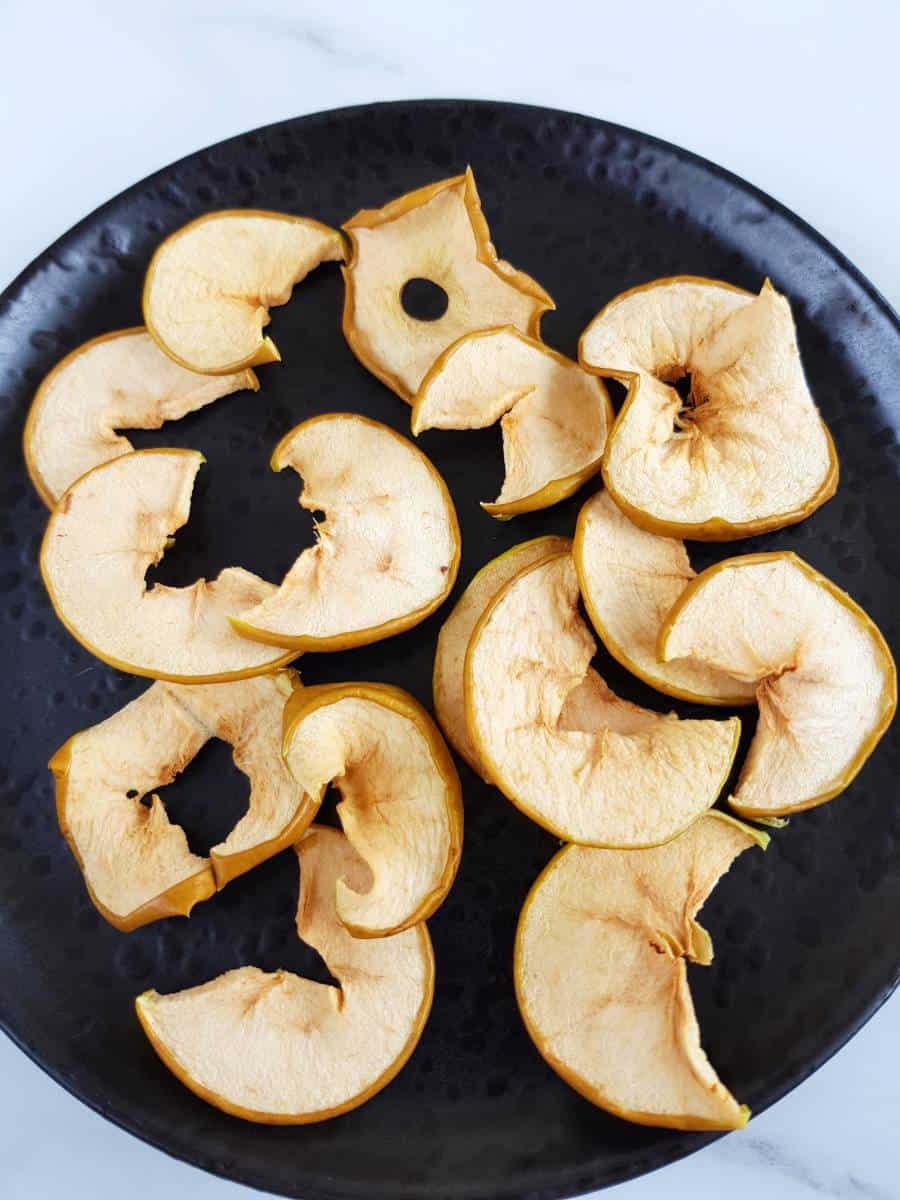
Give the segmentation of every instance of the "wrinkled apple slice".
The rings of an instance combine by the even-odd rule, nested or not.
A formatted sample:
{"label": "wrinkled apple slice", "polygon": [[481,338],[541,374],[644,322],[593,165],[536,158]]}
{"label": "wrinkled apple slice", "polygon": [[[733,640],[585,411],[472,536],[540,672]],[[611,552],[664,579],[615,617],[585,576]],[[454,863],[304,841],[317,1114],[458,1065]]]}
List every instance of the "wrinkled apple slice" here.
{"label": "wrinkled apple slice", "polygon": [[742,851],[755,845],[765,848],[769,837],[719,813],[708,813],[673,841],[658,847],[626,852],[569,845],[556,854],[530,891],[520,917],[515,944],[514,975],[519,1008],[533,1042],[554,1071],[589,1101],[629,1121],[684,1130],[738,1129],[745,1125],[750,1114],[721,1083],[703,1050],[687,978],[685,960],[708,966],[713,956],[710,936],[694,918],[718,880]]}
{"label": "wrinkled apple slice", "polygon": [[356,937],[384,937],[427,919],[443,901],[453,882],[462,850],[463,814],[459,780],[447,747],[427,713],[410,695],[396,687],[367,683],[326,685],[298,692],[285,712],[283,754],[293,776],[305,793],[319,805],[330,783],[338,787],[342,798],[337,811],[346,835],[370,868],[371,876],[362,891],[343,879],[337,882],[337,916]]}
{"label": "wrinkled apple slice", "polygon": [[590,667],[596,646],[578,612],[578,581],[570,554],[553,555],[525,568],[500,590],[486,609],[470,639],[465,666],[465,701],[469,733],[490,778],[516,806],[555,835],[574,842],[620,847],[655,845],[675,836],[713,804],[730,771],[739,735],[740,721],[684,720],[640,708],[617,697]]}
{"label": "wrinkled apple slice", "polygon": [[335,413],[306,420],[285,436],[272,455],[273,470],[293,469],[304,478],[301,507],[326,514],[316,525],[317,544],[303,551],[276,590],[252,608],[234,609],[233,626],[246,638],[303,651],[327,651],[363,645],[397,634],[423,621],[442,603],[455,583],[460,551],[459,529],[453,504],[445,483],[429,460],[410,442],[386,426],[355,414]]}
{"label": "wrinkled apple slice", "polygon": [[[105,918],[126,932],[162,917],[189,914],[194,904],[207,898],[233,878],[297,841],[316,813],[319,803],[306,795],[291,776],[281,756],[282,709],[297,685],[293,672],[286,672],[231,683],[194,686],[158,682],[108,719],[71,737],[49,762],[56,781],[57,812],[60,826],[80,867],[93,902]],[[170,822],[162,801],[152,790],[172,782],[212,737],[232,745],[235,765],[251,781],[247,811],[223,842],[211,848],[209,859],[191,853],[182,828]]]}
{"label": "wrinkled apple slice", "polygon": [[137,1015],[153,1047],[167,1067],[200,1098],[234,1116],[269,1124],[304,1124],[328,1119],[361,1105],[388,1084],[404,1066],[420,1038],[430,1010],[434,984],[434,958],[425,923],[386,938],[355,939],[341,923],[335,910],[336,887],[342,878],[361,891],[369,884],[369,870],[340,832],[313,825],[297,847],[302,866],[296,930],[301,938],[320,953],[340,987],[317,983],[282,970],[269,974],[251,966],[232,970],[206,984],[166,996],[148,990],[136,999]]}
{"label": "wrinkled apple slice", "polygon": [[[479,328],[511,325],[537,338],[542,312],[555,307],[550,296],[532,279],[496,256],[471,170],[463,174],[408,193],[378,210],[362,210],[344,225],[353,249],[345,273],[344,335],[353,352],[368,370],[407,401],[411,401],[430,366],[451,343]],[[442,288],[448,300],[446,311],[436,320],[419,320],[407,314],[401,298],[405,284],[422,278]]]}
{"label": "wrinkled apple slice", "polygon": [[659,654],[664,661],[688,655],[757,686],[760,719],[730,803],[742,816],[777,816],[814,807],[835,797],[849,785],[890,723],[896,708],[896,670],[888,647],[874,623],[851,598],[791,552],[779,552],[730,558],[705,570],[685,588],[660,631]]}
{"label": "wrinkled apple slice", "polygon": [[166,449],[134,452],[92,469],[70,487],[51,514],[41,548],[40,566],[44,582],[58,617],[74,637],[100,659],[124,671],[179,682],[217,682],[265,673],[291,660],[296,654],[257,645],[236,635],[228,622],[228,614],[259,603],[276,588],[240,568],[225,568],[216,579],[181,588],[144,584],[147,569],[161,560],[172,534],[187,522],[194,479],[204,457],[193,450]]}
{"label": "wrinkled apple slice", "polygon": [[287,303],[294,286],[322,262],[344,260],[344,240],[340,232],[312,219],[274,212],[247,209],[212,212],[185,225],[167,238],[153,254],[144,283],[143,304],[145,326],[167,355],[188,369],[209,374],[226,374],[248,367],[281,360],[276,346],[262,331],[269,322],[269,308]]}
{"label": "wrinkled apple slice", "polygon": [[719,705],[741,705],[755,702],[755,687],[688,657],[661,664],[657,657],[657,639],[663,621],[689,581],[695,577],[683,542],[644,531],[625,516],[605,490],[587,500],[579,515],[573,550],[582,596],[593,626],[611,654],[632,673],[660,692],[697,703]]}
{"label": "wrinkled apple slice", "polygon": [[[622,294],[605,307],[581,335],[580,358],[589,368],[629,384],[629,394],[608,441],[603,464],[604,481],[614,499],[634,522],[661,535],[702,540],[726,540],[773,530],[802,520],[834,494],[839,474],[835,449],[805,381],[789,302],[766,281],[758,297],[714,280],[679,277],[657,281]],[[690,377],[690,397],[684,402],[672,383]]]}
{"label": "wrinkled apple slice", "polygon": [[567,538],[544,536],[519,544],[487,563],[472,579],[441,628],[437,642],[433,672],[433,693],[434,709],[441,727],[455,749],[482,778],[487,778],[467,729],[464,692],[464,670],[466,653],[472,633],[486,607],[501,588],[523,568],[554,553],[567,552],[572,546]]}
{"label": "wrinkled apple slice", "polygon": [[80,476],[97,465],[133,451],[133,445],[116,431],[124,429],[159,429],[167,421],[179,419],[231,393],[243,389],[258,390],[259,384],[253,371],[245,370],[232,375],[212,377],[186,370],[163,354],[143,326],[111,332],[86,342],[61,360],[39,385],[27,419],[23,441],[26,463],[32,482],[46,504],[52,508],[66,489]]}
{"label": "wrinkled apple slice", "polygon": [[446,350],[429,370],[414,400],[411,425],[414,435],[428,429],[481,429],[501,420],[505,469],[504,485],[495,502],[481,504],[489,514],[502,518],[542,509],[566,499],[599,470],[613,411],[603,382],[545,345],[509,327],[469,333]]}

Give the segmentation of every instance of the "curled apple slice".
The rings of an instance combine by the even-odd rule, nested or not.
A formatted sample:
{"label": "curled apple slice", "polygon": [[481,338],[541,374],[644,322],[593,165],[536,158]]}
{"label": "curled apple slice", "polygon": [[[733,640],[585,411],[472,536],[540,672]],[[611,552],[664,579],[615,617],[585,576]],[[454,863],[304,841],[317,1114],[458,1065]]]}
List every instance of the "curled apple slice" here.
{"label": "curled apple slice", "polygon": [[[584,331],[580,345],[580,360],[591,369],[629,384],[629,394],[607,443],[603,466],[604,482],[617,503],[635,523],[665,536],[717,541],[749,536],[801,521],[835,493],[839,468],[832,440],[809,391],[803,371],[789,302],[766,281],[757,297],[720,282],[685,276],[661,280],[626,292],[609,303]],[[689,398],[684,402],[673,383],[689,379]]]}
{"label": "curled apple slice", "polygon": [[[63,833],[83,873],[91,899],[105,918],[122,931],[129,931],[162,917],[189,914],[194,904],[206,899],[230,880],[298,840],[319,807],[294,781],[281,758],[282,711],[297,684],[292,671],[232,683],[191,686],[158,682],[118,712],[94,726],[73,735],[52,758],[49,765],[56,779],[57,816]],[[233,747],[235,765],[250,779],[248,810],[223,842],[211,848],[209,859],[191,853],[182,827],[171,823],[162,802],[152,789],[168,784],[184,770],[210,738],[222,739]]]}
{"label": "curled apple slice", "polygon": [[229,625],[228,613],[255,605],[274,592],[274,586],[239,568],[227,568],[215,579],[180,588],[144,584],[147,569],[161,560],[172,534],[187,522],[194,479],[204,458],[198,452],[176,449],[137,451],[96,467],[78,479],[62,497],[50,517],[41,548],[40,564],[43,580],[58,617],[74,637],[100,659],[124,671],[179,682],[219,682],[264,673],[288,662],[297,655],[254,644],[238,636]]}
{"label": "curled apple slice", "polygon": [[368,869],[344,837],[335,830],[313,826],[297,847],[302,864],[297,924],[298,936],[319,952],[340,987],[316,983],[283,970],[268,974],[252,966],[232,970],[206,984],[169,995],[149,991],[136,998],[137,1015],[153,1047],[167,1067],[200,1098],[235,1117],[270,1124],[302,1124],[325,1120],[356,1108],[381,1090],[398,1074],[414,1050],[428,1018],[434,989],[434,958],[425,923],[386,938],[355,939],[340,922],[335,911],[336,886],[341,878],[363,891],[368,884]]}
{"label": "curled apple slice", "polygon": [[681,720],[642,709],[617,697],[589,666],[596,646],[578,612],[578,582],[571,556],[563,552],[526,567],[500,590],[482,615],[470,639],[465,666],[465,701],[469,733],[490,778],[516,806],[555,835],[574,842],[619,847],[651,846],[674,837],[714,803],[731,769],[740,730],[740,721]]}
{"label": "curled apple slice", "polygon": [[[396,199],[380,210],[362,210],[344,225],[351,244],[351,256],[344,272],[346,285],[343,330],[350,348],[366,368],[404,399],[411,401],[429,368],[441,352],[464,335],[480,328],[511,325],[537,338],[542,312],[555,307],[552,300],[534,280],[498,258],[482,210],[473,175],[469,168],[464,174],[424,187]],[[446,293],[446,310],[436,319],[417,320],[404,309],[403,295],[406,284],[425,279]]]}
{"label": "curled apple slice", "polygon": [[697,703],[717,705],[741,705],[755,702],[756,687],[688,657],[661,663],[657,657],[657,640],[662,623],[687,584],[695,577],[683,542],[644,531],[625,516],[605,490],[587,500],[578,517],[573,554],[584,603],[594,627],[609,652],[632,673],[660,692]]}
{"label": "curled apple slice", "polygon": [[294,286],[322,262],[344,259],[344,240],[340,232],[312,219],[274,212],[248,209],[215,211],[186,224],[166,239],[153,254],[144,283],[143,310],[146,327],[167,355],[188,369],[209,374],[227,374],[248,367],[281,360],[276,346],[262,331],[269,322],[269,307],[286,304]]}
{"label": "curled apple slice", "polygon": [[317,544],[302,552],[277,589],[253,608],[234,609],[233,627],[246,638],[301,651],[329,651],[367,644],[397,634],[425,620],[443,601],[453,587],[459,563],[460,539],[455,510],[446,485],[430,461],[410,442],[386,426],[356,414],[336,413],[313,418],[295,427],[278,445],[271,460],[274,471],[290,467],[304,478],[301,507],[326,514],[316,525]]}
{"label": "curled apple slice", "polygon": [[683,591],[660,631],[659,653],[662,660],[688,655],[755,685],[761,716],[730,804],[741,815],[775,817],[813,807],[834,798],[850,784],[893,719],[897,697],[896,670],[889,648],[875,624],[851,598],[791,552],[744,555],[717,563],[696,577]]}
{"label": "curled apple slice", "polygon": [[471,333],[454,343],[437,359],[424,379],[414,401],[411,427],[415,436],[427,429],[480,429],[501,421],[506,476],[496,501],[481,506],[493,516],[504,518],[545,508],[571,496],[587,479],[598,472],[612,414],[608,393],[600,380],[542,343],[509,327]]}
{"label": "curled apple slice", "polygon": [[765,848],[769,837],[717,812],[706,814],[676,839],[658,847],[626,852],[569,845],[556,854],[530,891],[520,917],[515,944],[514,977],[520,1011],[533,1042],[554,1071],[589,1101],[628,1121],[685,1130],[738,1129],[746,1124],[749,1114],[721,1083],[703,1050],[687,978],[685,960],[708,966],[713,957],[711,938],[694,918],[721,876],[741,852],[755,845]]}
{"label": "curled apple slice", "polygon": [[409,927],[431,916],[449,892],[460,860],[463,831],[463,811],[459,780],[448,749],[429,715],[414,698],[397,687],[371,683],[321,685],[298,692],[284,711],[283,755],[296,782],[318,805],[332,783],[342,794],[337,812],[347,838],[369,866],[371,875],[362,891],[346,881],[338,880],[336,910],[338,917],[356,937],[383,937]]}
{"label": "curled apple slice", "polygon": [[132,451],[133,445],[117,431],[124,429],[158,429],[167,421],[176,420],[240,389],[258,390],[259,384],[252,369],[216,378],[187,370],[164,355],[143,326],[115,331],[90,340],[63,358],[41,382],[29,412],[23,440],[26,463],[32,482],[46,504],[52,508],[71,483],[93,467]]}

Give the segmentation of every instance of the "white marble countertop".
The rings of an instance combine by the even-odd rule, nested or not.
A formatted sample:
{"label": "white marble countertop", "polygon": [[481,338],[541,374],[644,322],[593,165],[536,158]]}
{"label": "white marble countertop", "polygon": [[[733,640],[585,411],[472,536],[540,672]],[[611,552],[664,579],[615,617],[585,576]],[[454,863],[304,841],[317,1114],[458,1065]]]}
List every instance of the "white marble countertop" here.
{"label": "white marble countertop", "polygon": [[[224,137],[277,119],[346,104],[393,98],[460,96],[512,99],[590,113],[653,133],[708,156],[781,199],[830,238],[900,307],[900,239],[897,235],[900,6],[893,0],[858,0],[853,5],[810,0],[760,0],[737,6],[710,0],[646,0],[642,4],[461,0],[451,5],[273,0],[156,0],[152,6],[98,0],[2,0],[0,14],[3,72],[0,78],[0,159],[5,164],[0,200],[0,288],[58,235],[112,194],[174,159]],[[900,996],[893,998],[849,1046],[799,1089],[735,1135],[668,1169],[605,1193],[626,1199],[756,1200],[761,1192],[785,1200],[893,1200],[900,1195]],[[71,1200],[145,1200],[189,1194],[193,1200],[249,1200],[252,1193],[173,1161],[98,1118],[58,1088],[5,1039],[0,1039],[0,1194],[4,1200],[28,1200],[65,1193]]]}

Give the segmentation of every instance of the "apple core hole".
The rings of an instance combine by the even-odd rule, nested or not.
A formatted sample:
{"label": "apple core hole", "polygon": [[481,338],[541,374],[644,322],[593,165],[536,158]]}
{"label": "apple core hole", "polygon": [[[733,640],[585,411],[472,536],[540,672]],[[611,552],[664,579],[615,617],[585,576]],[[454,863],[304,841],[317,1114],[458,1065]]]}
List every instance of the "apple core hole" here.
{"label": "apple core hole", "polygon": [[426,278],[417,277],[409,280],[403,285],[400,294],[401,304],[407,315],[418,321],[427,322],[437,321],[445,315],[449,304],[448,294],[441,286]]}

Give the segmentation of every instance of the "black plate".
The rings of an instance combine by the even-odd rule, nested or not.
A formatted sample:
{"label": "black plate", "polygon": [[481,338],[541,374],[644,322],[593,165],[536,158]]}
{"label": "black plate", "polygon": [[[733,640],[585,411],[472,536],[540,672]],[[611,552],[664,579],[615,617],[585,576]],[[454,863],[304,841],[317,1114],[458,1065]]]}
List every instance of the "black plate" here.
{"label": "black plate", "polygon": [[[25,476],[18,442],[34,386],[61,355],[95,334],[139,322],[141,273],[159,239],[189,219],[216,207],[259,206],[310,214],[332,223],[472,163],[499,252],[543,282],[559,306],[543,323],[547,340],[569,354],[589,317],[616,292],[650,278],[683,272],[720,277],[754,289],[767,274],[792,300],[809,379],[837,442],[843,476],[837,497],[801,526],[753,542],[696,551],[696,560],[764,547],[794,548],[857,598],[897,646],[900,549],[896,531],[900,386],[898,319],[863,277],[815,232],[760,192],[694,156],[641,134],[579,116],[501,103],[431,102],[369,106],[297,119],[238,137],[167,168],[98,210],[43,254],[0,299],[2,506],[0,513],[4,750],[0,771],[0,1022],[18,1044],[64,1086],[105,1116],[166,1151],[235,1180],[304,1200],[569,1196],[656,1168],[704,1145],[710,1138],[631,1126],[591,1107],[549,1071],[524,1032],[514,1003],[510,958],[515,920],[525,892],[557,844],[463,766],[467,837],[459,882],[431,924],[439,969],[435,1009],[419,1048],[396,1082],[362,1109],[318,1128],[278,1129],[240,1123],[201,1103],[162,1067],[136,1025],[131,997],[146,986],[177,990],[241,964],[316,970],[292,929],[297,882],[293,856],[285,854],[234,883],[191,917],[120,935],[96,916],[56,825],[47,757],[71,732],[108,715],[147,685],[97,663],[58,626],[42,589],[35,563],[46,514]],[[763,856],[746,854],[723,880],[704,914],[718,948],[714,966],[690,972],[705,1044],[726,1083],[757,1111],[772,1103],[829,1057],[883,1001],[898,980],[899,826],[895,781],[900,749],[895,726],[855,784],[834,804],[794,818]],[[188,526],[156,577],[182,584],[234,562],[276,579],[312,534],[310,520],[296,507],[297,477],[271,474],[267,457],[279,436],[305,416],[334,409],[362,411],[406,433],[409,409],[357,364],[340,335],[342,284],[336,267],[318,270],[273,317],[273,333],[286,361],[261,370],[262,394],[234,396],[136,443],[198,447],[207,457]],[[570,532],[587,489],[565,505],[502,525],[482,513],[475,502],[495,495],[501,476],[498,432],[422,438],[456,498],[465,542],[459,589],[492,554],[543,532]],[[432,650],[446,608],[417,629],[371,648],[303,660],[306,681],[374,679],[398,683],[429,704]],[[169,791],[171,809],[201,851],[218,838],[240,812],[243,787],[223,747],[215,746]],[[600,656],[599,667],[629,697],[662,709],[669,704]]]}

